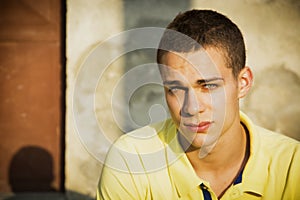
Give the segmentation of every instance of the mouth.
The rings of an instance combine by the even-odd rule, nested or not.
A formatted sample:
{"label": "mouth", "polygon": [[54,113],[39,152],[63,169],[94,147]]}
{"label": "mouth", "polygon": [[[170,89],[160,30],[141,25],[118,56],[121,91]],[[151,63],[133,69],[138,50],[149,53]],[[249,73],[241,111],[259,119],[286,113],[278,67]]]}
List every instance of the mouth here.
{"label": "mouth", "polygon": [[202,122],[198,123],[200,124],[194,124],[184,123],[184,125],[190,132],[197,133],[206,133],[212,124],[212,122],[210,121],[204,121]]}

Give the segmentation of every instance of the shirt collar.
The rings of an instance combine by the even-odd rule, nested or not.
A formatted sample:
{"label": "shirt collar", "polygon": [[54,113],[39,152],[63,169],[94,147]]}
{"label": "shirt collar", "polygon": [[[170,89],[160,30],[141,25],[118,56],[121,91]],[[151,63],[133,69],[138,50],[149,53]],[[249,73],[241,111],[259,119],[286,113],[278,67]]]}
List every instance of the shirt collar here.
{"label": "shirt collar", "polygon": [[201,183],[208,184],[200,179],[196,174],[186,155],[184,151],[179,143],[177,136],[177,130],[172,120],[171,119],[166,121],[165,127],[159,136],[165,145],[165,149],[168,161],[167,160],[168,166],[168,170],[170,174],[170,177],[176,189],[178,196],[180,197],[184,196],[197,188]]}
{"label": "shirt collar", "polygon": [[[164,131],[159,132],[159,136],[166,146],[166,153],[168,161],[168,169],[179,196],[184,196],[189,193],[197,187],[202,183],[209,185],[206,181],[200,179],[196,174],[186,155],[180,145],[177,136],[177,131],[175,125],[171,119],[166,121]],[[256,127],[248,117],[242,112],[240,112],[240,117],[241,121],[247,128],[249,132],[250,138],[250,155],[247,163],[244,169],[242,183],[241,187],[244,192],[253,194],[261,196],[263,195],[264,187],[266,184],[268,176],[268,166],[267,162],[264,162],[266,159],[263,154],[259,153],[260,149],[260,145],[259,134]],[[184,169],[184,172],[181,171]]]}
{"label": "shirt collar", "polygon": [[264,188],[267,182],[268,176],[268,162],[266,162],[267,158],[265,156],[261,151],[261,143],[259,138],[260,136],[258,131],[256,127],[253,123],[244,113],[240,112],[240,118],[242,123],[247,127],[250,137],[250,155],[247,163],[244,170],[243,177],[242,188],[244,192],[249,193],[254,193],[261,196],[263,195]]}

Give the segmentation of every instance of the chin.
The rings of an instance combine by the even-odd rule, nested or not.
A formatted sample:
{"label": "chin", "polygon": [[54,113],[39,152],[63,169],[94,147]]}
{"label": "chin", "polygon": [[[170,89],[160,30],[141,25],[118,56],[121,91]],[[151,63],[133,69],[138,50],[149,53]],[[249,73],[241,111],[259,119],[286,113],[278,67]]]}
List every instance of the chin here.
{"label": "chin", "polygon": [[203,147],[204,144],[205,146],[205,141],[206,135],[200,134],[202,135],[197,134],[196,135],[191,144],[194,148],[199,148]]}
{"label": "chin", "polygon": [[213,147],[213,145],[214,147],[217,141],[217,139],[213,137],[211,137],[207,134],[197,134],[193,140],[191,144],[191,146],[192,146],[197,149],[202,148],[209,148],[209,149]]}
{"label": "chin", "polygon": [[204,144],[205,138],[206,136],[202,134],[200,135],[201,134],[197,134],[193,133],[194,137],[190,137],[192,136],[190,134],[188,138],[186,135],[183,136],[185,140],[185,144],[184,146],[185,150],[190,151],[200,149]]}

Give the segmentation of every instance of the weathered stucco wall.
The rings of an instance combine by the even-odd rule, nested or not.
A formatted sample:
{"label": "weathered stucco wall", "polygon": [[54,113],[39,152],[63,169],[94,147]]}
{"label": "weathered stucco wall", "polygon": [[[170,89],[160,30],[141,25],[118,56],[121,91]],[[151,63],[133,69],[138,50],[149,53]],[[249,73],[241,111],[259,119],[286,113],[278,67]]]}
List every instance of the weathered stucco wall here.
{"label": "weathered stucco wall", "polygon": [[[109,1],[101,0],[69,0],[67,3],[67,89],[66,142],[66,164],[65,168],[66,180],[65,185],[69,199],[92,199],[95,195],[95,191],[101,168],[101,164],[91,152],[89,148],[93,148],[93,143],[101,143],[94,138],[95,124],[83,128],[84,132],[76,126],[75,120],[76,116],[86,116],[86,108],[91,105],[84,102],[87,97],[93,96],[94,92],[90,88],[86,87],[91,80],[87,79],[85,80],[77,78],[82,72],[82,66],[87,56],[97,44],[103,41],[112,35],[118,33],[123,30],[123,17],[122,4],[121,0],[113,0]],[[74,111],[73,106],[73,96],[76,91],[81,92],[77,100],[81,107],[78,111]],[[115,51],[118,51],[118,47],[107,49],[107,54],[111,54]],[[119,70],[111,71],[111,77],[118,76]],[[108,120],[106,111],[109,107],[102,109],[103,115]],[[94,71],[92,70],[86,72],[88,76],[93,77]],[[87,141],[91,145],[85,145]],[[106,123],[109,128],[109,122],[106,122]],[[114,128],[111,133],[115,133]],[[89,117],[86,117],[89,122]],[[109,94],[109,87],[107,93]]]}
{"label": "weathered stucco wall", "polygon": [[[161,1],[133,0],[114,0],[110,1],[98,0],[68,0],[67,7],[67,81],[66,172],[66,186],[70,199],[85,199],[93,198],[100,173],[104,156],[109,144],[126,130],[132,129],[167,116],[161,86],[146,79],[146,84],[133,88],[140,80],[145,78],[143,72],[132,70],[155,61],[155,52],[150,49],[140,49],[120,55],[127,49],[121,43],[138,41],[137,37],[122,38],[114,35],[122,31],[145,26],[151,26],[164,27],[178,12],[193,8],[210,8],[225,14],[238,24],[244,34],[247,48],[247,64],[254,70],[255,82],[252,92],[242,101],[242,109],[252,117],[254,121],[270,129],[275,130],[299,139],[300,131],[298,125],[300,121],[300,65],[300,41],[299,37],[300,33],[300,7],[298,1],[288,0],[230,0],[225,2],[214,0],[209,1],[199,0],[188,1],[172,0]],[[157,70],[146,66],[146,74],[157,75]],[[128,101],[128,88],[133,90]],[[98,50],[99,55],[90,54]],[[125,76],[131,73],[136,76]]]}

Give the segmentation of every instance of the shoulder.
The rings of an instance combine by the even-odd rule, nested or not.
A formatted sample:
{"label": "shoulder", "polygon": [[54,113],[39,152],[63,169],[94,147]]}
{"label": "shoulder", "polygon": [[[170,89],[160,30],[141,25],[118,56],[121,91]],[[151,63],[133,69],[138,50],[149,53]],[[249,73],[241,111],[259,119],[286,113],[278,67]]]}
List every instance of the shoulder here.
{"label": "shoulder", "polygon": [[165,159],[165,145],[164,140],[159,135],[164,135],[168,128],[168,124],[171,123],[169,119],[161,122],[153,124],[140,128],[128,133],[123,135],[115,141],[115,142],[111,147],[106,157],[105,166],[109,167],[116,170],[125,172],[132,171],[138,173],[142,173],[151,171],[160,167],[160,166],[155,166],[164,162],[153,162],[153,160]]}
{"label": "shoulder", "polygon": [[[257,126],[258,133],[259,138],[260,137],[261,146],[261,150],[260,154],[263,154],[265,160],[268,160],[268,169],[270,172],[268,177],[269,181],[268,185],[269,187],[272,181],[276,186],[276,193],[281,196],[282,199],[300,199],[300,193],[298,189],[300,182],[300,145],[299,141],[293,139],[281,134],[271,131],[265,129]],[[275,191],[269,191],[271,196]]]}
{"label": "shoulder", "polygon": [[294,139],[279,133],[263,128],[259,126],[255,126],[256,133],[253,133],[254,137],[258,137],[260,141],[261,145],[261,147],[271,151],[274,152],[279,151],[277,152],[285,151],[283,152],[289,151],[291,152],[300,151],[300,142]]}
{"label": "shoulder", "polygon": [[240,114],[241,118],[241,122],[246,126],[249,132],[250,136],[250,140],[251,148],[253,151],[253,153],[263,152],[267,156],[273,156],[278,154],[283,153],[286,155],[289,154],[293,154],[300,151],[300,145],[299,141],[296,140],[279,133],[272,131],[269,130],[259,126],[255,125],[248,116],[241,112]]}
{"label": "shoulder", "polygon": [[113,146],[116,147],[129,151],[137,151],[142,150],[142,152],[152,151],[157,147],[161,146],[161,142],[162,142],[160,135],[164,134],[167,130],[170,123],[172,123],[170,119],[168,119],[163,121],[148,125],[137,129],[123,135],[114,142]]}
{"label": "shoulder", "polygon": [[287,178],[290,175],[298,176],[298,181],[300,181],[300,143],[296,140],[276,132],[274,132],[258,126],[255,127],[256,132],[252,133],[253,141],[253,146],[252,150],[253,150],[252,154],[254,154],[256,158],[257,163],[261,164],[263,166],[267,165],[270,170],[276,172],[275,174],[279,175],[280,174]]}
{"label": "shoulder", "polygon": [[[98,196],[107,199],[118,199],[122,196],[122,199],[149,199],[154,197],[152,195],[161,197],[157,199],[164,199],[159,194],[165,194],[166,190],[169,195],[174,194],[169,182],[168,163],[168,159],[166,156],[166,142],[165,138],[173,124],[171,120],[165,120],[165,121],[153,124],[143,127],[121,136],[111,147],[103,167],[99,185],[98,188]],[[161,180],[158,183],[157,180]],[[161,188],[165,188],[162,191]]]}
{"label": "shoulder", "polygon": [[[248,120],[247,120],[250,136],[250,156],[245,169],[245,187],[250,187],[248,189],[255,191],[259,194],[264,196],[267,199],[275,199],[278,197],[283,197],[280,199],[296,199],[300,198],[300,191],[295,189],[300,183],[300,142],[286,136],[255,125]],[[259,176],[259,181],[256,180]]]}
{"label": "shoulder", "polygon": [[250,138],[250,155],[248,165],[251,169],[251,171],[255,171],[256,173],[261,175],[262,171],[267,170],[264,172],[271,171],[284,179],[292,173],[290,172],[296,169],[299,171],[298,175],[300,175],[300,143],[296,140],[279,133],[272,131],[266,129],[256,125],[245,115],[243,114],[241,119],[244,121],[241,121],[245,124],[249,132]]}

